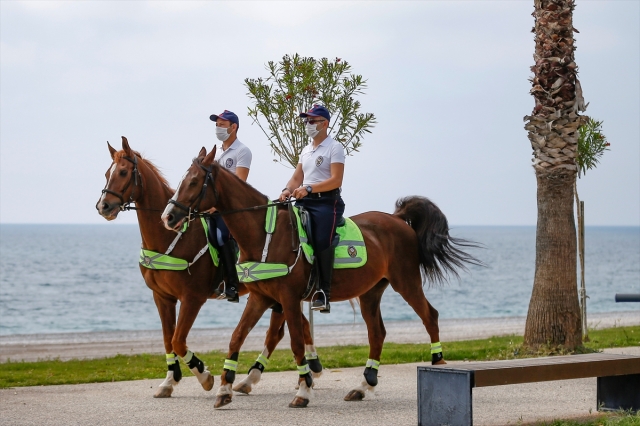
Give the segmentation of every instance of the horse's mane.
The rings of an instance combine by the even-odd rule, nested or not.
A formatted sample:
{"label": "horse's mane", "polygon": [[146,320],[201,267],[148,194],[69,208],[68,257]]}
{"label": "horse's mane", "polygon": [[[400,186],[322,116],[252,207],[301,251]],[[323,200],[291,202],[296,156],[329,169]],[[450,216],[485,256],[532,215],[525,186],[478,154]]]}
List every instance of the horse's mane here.
{"label": "horse's mane", "polygon": [[[164,176],[160,171],[158,167],[149,160],[144,158],[139,151],[131,150],[132,153],[141,159],[150,170],[155,174],[158,179],[165,187],[173,192],[174,191],[170,186],[167,180]],[[127,156],[124,150],[120,150],[114,154],[114,162],[119,162],[122,158]]]}

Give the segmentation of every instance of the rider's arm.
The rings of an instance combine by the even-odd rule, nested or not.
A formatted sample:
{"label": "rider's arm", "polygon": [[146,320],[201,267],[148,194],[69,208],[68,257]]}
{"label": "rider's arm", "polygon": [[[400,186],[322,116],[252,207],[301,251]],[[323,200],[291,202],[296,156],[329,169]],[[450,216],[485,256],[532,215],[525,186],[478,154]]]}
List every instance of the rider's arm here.
{"label": "rider's arm", "polygon": [[236,169],[235,174],[241,179],[246,182],[248,177],[249,172],[249,168],[243,167],[236,167]]}
{"label": "rider's arm", "polygon": [[286,187],[283,190],[280,196],[280,200],[282,201],[291,195],[294,190],[302,185],[304,176],[301,163],[298,163],[296,168],[291,178],[287,183]]}

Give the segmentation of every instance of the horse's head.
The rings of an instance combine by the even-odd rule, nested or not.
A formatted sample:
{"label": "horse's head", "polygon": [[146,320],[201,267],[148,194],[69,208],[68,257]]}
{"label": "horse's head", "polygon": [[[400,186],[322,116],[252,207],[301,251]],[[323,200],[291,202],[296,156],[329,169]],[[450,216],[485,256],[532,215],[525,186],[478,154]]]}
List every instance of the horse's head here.
{"label": "horse's head", "polygon": [[96,208],[103,217],[108,220],[112,220],[116,218],[122,207],[131,202],[135,201],[137,197],[141,194],[142,183],[140,174],[137,167],[138,163],[138,158],[137,153],[130,148],[127,140],[123,135],[122,140],[122,151],[117,151],[107,142],[113,163],[105,174],[107,182],[97,203]]}
{"label": "horse's head", "polygon": [[215,185],[215,179],[218,173],[218,165],[215,161],[216,146],[207,154],[207,150],[203,147],[181,180],[173,196],[169,201],[161,217],[167,229],[174,230],[180,229],[185,220],[192,220],[192,213],[198,213],[200,208],[206,206],[205,210],[216,206],[217,200]]}

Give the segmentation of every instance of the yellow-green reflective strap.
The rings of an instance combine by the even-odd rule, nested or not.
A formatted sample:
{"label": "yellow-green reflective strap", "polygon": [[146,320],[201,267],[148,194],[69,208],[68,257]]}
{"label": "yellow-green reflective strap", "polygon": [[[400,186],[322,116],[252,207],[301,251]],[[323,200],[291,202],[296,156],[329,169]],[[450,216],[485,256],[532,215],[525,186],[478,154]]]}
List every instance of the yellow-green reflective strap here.
{"label": "yellow-green reflective strap", "polygon": [[175,364],[176,360],[176,355],[172,353],[170,354],[166,354],[166,361],[168,365],[172,365]]}
{"label": "yellow-green reflective strap", "polygon": [[203,217],[201,217],[201,222],[203,226],[206,240],[209,248],[209,252],[211,256],[213,262],[216,267],[220,266],[219,265],[219,257],[218,250],[209,242],[208,233],[208,225],[206,219]]}
{"label": "yellow-green reflective strap", "polygon": [[317,353],[313,352],[305,352],[305,358],[308,360],[313,360],[318,359],[318,357]]}
{"label": "yellow-green reflective strap", "polygon": [[442,353],[442,347],[440,342],[436,342],[431,344],[431,354]]}
{"label": "yellow-green reflective strap", "polygon": [[261,364],[266,368],[269,362],[269,360],[262,354],[260,354],[257,359],[256,361]]}
{"label": "yellow-green reflective strap", "polygon": [[183,357],[182,358],[185,364],[187,364],[192,360],[193,356],[194,355],[192,351],[188,350],[185,356]]}
{"label": "yellow-green reflective strap", "polygon": [[237,370],[238,362],[230,359],[225,359],[223,368],[230,371],[234,371],[235,372]]}
{"label": "yellow-green reflective strap", "polygon": [[236,265],[236,269],[239,281],[245,283],[268,279],[275,278],[287,275],[289,271],[287,264],[273,263],[265,263],[248,261],[250,262],[243,262]]}
{"label": "yellow-green reflective strap", "polygon": [[366,368],[370,368],[369,367],[374,369],[379,370],[380,362],[372,359],[368,359],[366,363]]}
{"label": "yellow-green reflective strap", "polygon": [[273,234],[275,230],[276,225],[277,213],[277,206],[273,204],[273,202],[269,200],[268,203],[271,206],[266,209],[265,231],[269,234]]}
{"label": "yellow-green reflective strap", "polygon": [[168,255],[145,249],[141,249],[139,263],[146,268],[156,270],[174,270],[178,271],[187,269],[188,265],[188,261]]}
{"label": "yellow-green reflective strap", "polygon": [[308,364],[305,364],[301,366],[297,366],[297,368],[299,375],[304,375],[311,372],[310,368]]}

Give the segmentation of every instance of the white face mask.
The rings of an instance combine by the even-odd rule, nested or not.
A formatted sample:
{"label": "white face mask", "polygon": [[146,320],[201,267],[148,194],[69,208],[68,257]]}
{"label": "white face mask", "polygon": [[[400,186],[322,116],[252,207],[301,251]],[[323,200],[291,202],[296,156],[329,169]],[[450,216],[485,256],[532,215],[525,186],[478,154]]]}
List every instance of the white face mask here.
{"label": "white face mask", "polygon": [[319,130],[317,130],[317,125],[315,124],[310,124],[308,123],[305,125],[305,129],[308,136],[313,139],[314,138],[319,134]]}
{"label": "white face mask", "polygon": [[228,132],[228,128],[218,127],[216,127],[216,136],[219,140],[223,142],[227,140],[228,139],[230,135]]}

